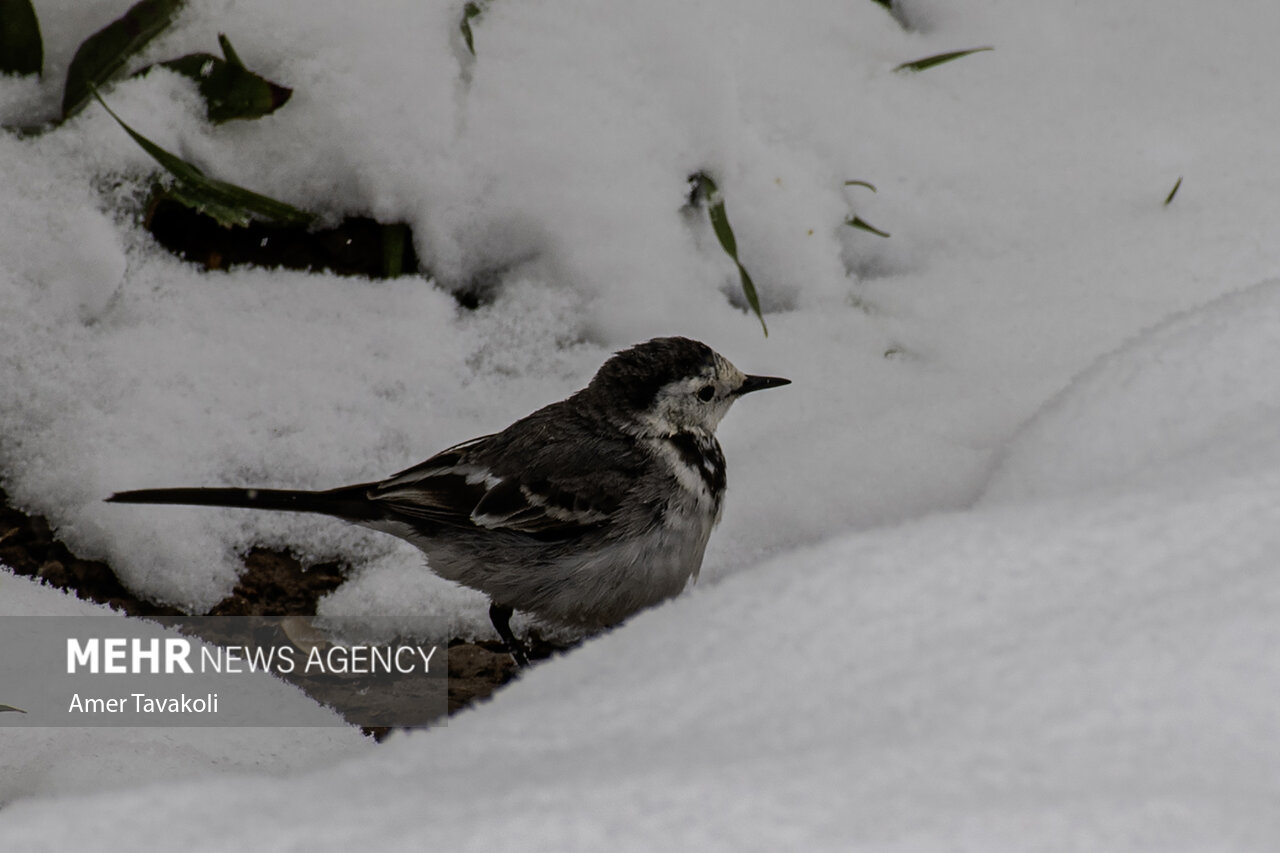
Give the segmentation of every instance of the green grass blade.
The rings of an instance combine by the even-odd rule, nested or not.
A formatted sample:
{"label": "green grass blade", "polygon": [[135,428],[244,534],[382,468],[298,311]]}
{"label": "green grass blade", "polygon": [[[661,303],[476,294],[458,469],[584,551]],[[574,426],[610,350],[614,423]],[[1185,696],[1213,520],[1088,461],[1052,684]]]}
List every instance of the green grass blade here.
{"label": "green grass blade", "polygon": [[844,182],[844,186],[859,186],[864,187],[870,190],[874,193],[877,192],[876,186],[866,181],[854,179],[856,180],[847,180]]}
{"label": "green grass blade", "polygon": [[0,712],[16,712],[25,714],[27,712],[19,708],[13,706],[0,704]]}
{"label": "green grass blade", "polygon": [[69,66],[62,104],[63,120],[80,111],[92,96],[92,90],[108,81],[122,68],[127,61],[169,25],[184,4],[185,0],[140,0],[122,16],[88,38],[79,47]]}
{"label": "green grass blade", "polygon": [[382,269],[384,278],[396,278],[403,274],[406,241],[409,231],[408,227],[402,224],[388,224],[381,226],[382,238]]}
{"label": "green grass blade", "polygon": [[312,215],[289,205],[229,183],[210,178],[198,168],[152,142],[133,129],[111,110],[94,88],[92,95],[129,135],[144,150],[175,178],[176,182],[169,192],[172,197],[189,207],[212,216],[223,226],[247,226],[254,218],[277,224],[308,225],[315,219]]}
{"label": "green grass blade", "polygon": [[463,12],[463,16],[460,23],[460,29],[465,43],[470,53],[475,56],[474,38],[471,24],[472,20],[478,18],[481,14],[483,10],[479,2],[468,2],[464,5]]}
{"label": "green grass blade", "polygon": [[764,336],[768,338],[768,328],[763,316],[755,285],[744,265],[735,259],[736,264],[740,277],[740,281],[743,293],[748,303],[761,323]]}
{"label": "green grass blade", "polygon": [[[159,64],[164,67],[188,77],[196,82],[206,103],[208,118],[216,124],[238,119],[255,119],[275,111],[291,98],[292,90],[269,81],[245,68],[233,50],[229,53],[235,60],[226,60],[207,53],[195,53]],[[230,48],[230,43],[222,37],[224,51]]]}
{"label": "green grass blade", "polygon": [[995,50],[989,46],[944,53],[900,64],[893,69],[896,72],[919,72],[976,53]]}
{"label": "green grass blade", "polygon": [[729,222],[724,200],[712,178],[704,172],[699,172],[692,177],[695,198],[706,203],[713,230],[724,251],[733,261],[738,269],[742,290],[748,304],[761,322],[763,333],[767,337],[768,331],[754,283],[745,267],[739,259],[735,235]]}
{"label": "green grass blade", "polygon": [[904,12],[900,6],[902,5],[896,0],[871,0],[877,5],[881,6],[899,25],[902,29],[907,30],[912,29]]}
{"label": "green grass blade", "polygon": [[708,200],[708,211],[713,230],[724,251],[737,262],[738,256],[736,238],[728,219],[723,198],[719,193],[713,190],[713,194]]}
{"label": "green grass blade", "polygon": [[1180,175],[1173,187],[1167,196],[1163,203],[1163,206],[1167,206],[1171,204],[1179,190],[1183,179]]}
{"label": "green grass blade", "polygon": [[871,225],[856,215],[846,218],[845,225],[863,230],[881,237],[887,238],[891,236],[888,232],[883,231]]}
{"label": "green grass blade", "polygon": [[229,40],[225,34],[219,32],[218,37],[219,44],[227,63],[240,68],[245,68],[244,64],[234,50]]}
{"label": "green grass blade", "polygon": [[43,44],[38,19],[30,0],[0,0],[0,74],[41,75],[43,66]]}

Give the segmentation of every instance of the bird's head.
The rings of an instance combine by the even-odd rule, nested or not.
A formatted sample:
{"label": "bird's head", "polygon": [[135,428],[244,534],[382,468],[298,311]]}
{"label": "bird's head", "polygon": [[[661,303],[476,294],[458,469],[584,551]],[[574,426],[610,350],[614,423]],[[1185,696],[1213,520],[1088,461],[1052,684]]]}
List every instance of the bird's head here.
{"label": "bird's head", "polygon": [[737,398],[749,392],[789,384],[790,380],[776,377],[746,375],[704,343],[681,337],[654,338],[617,353],[601,367],[586,390],[602,404],[619,413],[646,434],[667,435],[690,430],[711,433]]}

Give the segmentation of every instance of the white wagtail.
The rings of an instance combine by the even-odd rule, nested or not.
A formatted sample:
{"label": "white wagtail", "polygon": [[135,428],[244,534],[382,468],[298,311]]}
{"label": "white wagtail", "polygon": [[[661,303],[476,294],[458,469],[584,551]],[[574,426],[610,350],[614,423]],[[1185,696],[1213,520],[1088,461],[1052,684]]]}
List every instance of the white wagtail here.
{"label": "white wagtail", "polygon": [[593,629],[611,626],[642,609],[679,594],[699,570],[711,530],[720,518],[726,482],[725,460],[713,431],[735,400],[744,393],[790,384],[785,378],[746,375],[702,342],[670,336],[641,343],[611,356],[582,391],[528,415],[500,432],[458,444],[388,479],[322,491],[229,488],[166,488],[120,492],[107,499],[115,502],[225,506],[327,514],[404,538],[426,553],[434,573],[487,594],[493,625],[519,665],[527,664],[526,652],[510,630],[509,619],[515,608],[552,621]]}

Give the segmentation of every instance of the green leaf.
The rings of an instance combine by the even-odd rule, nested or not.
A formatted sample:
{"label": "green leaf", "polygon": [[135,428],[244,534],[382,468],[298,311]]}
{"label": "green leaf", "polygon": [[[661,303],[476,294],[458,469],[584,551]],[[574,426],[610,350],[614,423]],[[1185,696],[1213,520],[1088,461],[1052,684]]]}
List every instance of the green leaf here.
{"label": "green leaf", "polygon": [[382,266],[383,277],[388,278],[399,277],[403,272],[406,240],[409,233],[408,226],[400,224],[381,225],[383,258]]}
{"label": "green leaf", "polygon": [[241,68],[245,68],[244,64],[234,50],[229,40],[225,34],[219,32],[218,39],[220,47],[227,62],[232,65]]}
{"label": "green leaf", "polygon": [[19,708],[13,706],[0,704],[0,712],[16,712],[25,714],[27,712]]}
{"label": "green leaf", "polygon": [[30,75],[42,73],[43,59],[42,39],[37,16],[29,0],[0,0],[0,74]]}
{"label": "green leaf", "polygon": [[463,16],[460,25],[460,29],[466,45],[470,53],[475,57],[474,39],[471,25],[471,21],[479,17],[483,13],[483,8],[479,2],[466,2],[463,8]]}
{"label": "green leaf", "polygon": [[846,218],[845,225],[863,230],[881,237],[887,238],[891,236],[888,232],[883,231],[871,225],[856,215]]}
{"label": "green leaf", "polygon": [[912,29],[906,16],[901,6],[902,4],[896,0],[871,0],[875,3],[883,8],[904,30],[908,30]]}
{"label": "green leaf", "polygon": [[101,86],[119,72],[126,62],[172,22],[185,0],[140,0],[122,16],[88,38],[79,47],[69,66],[62,104],[63,120],[80,111],[89,100],[95,87]]}
{"label": "green leaf", "polygon": [[253,192],[232,184],[207,177],[201,170],[155,144],[134,130],[110,109],[94,87],[91,93],[124,130],[154,159],[177,180],[167,193],[180,203],[214,218],[223,226],[246,226],[255,219],[277,224],[308,225],[315,219],[312,215],[287,204]]}
{"label": "green leaf", "polygon": [[[852,215],[845,219],[845,224],[851,227],[857,228],[882,237],[889,238],[890,234],[874,227],[856,215]],[[860,186],[869,189],[873,192],[877,192],[876,187],[868,182],[860,180],[845,180],[844,186]]]}
{"label": "green leaf", "polygon": [[764,336],[768,338],[768,330],[763,315],[754,283],[744,266],[735,258],[740,277],[741,285],[745,298],[761,323]]}
{"label": "green leaf", "polygon": [[744,296],[761,323],[764,336],[768,336],[767,326],[764,319],[755,285],[744,265],[739,261],[736,239],[728,219],[724,200],[712,178],[704,172],[700,172],[691,177],[694,184],[694,197],[706,203],[713,230],[724,251],[733,261],[737,267]]}
{"label": "green leaf", "polygon": [[[207,53],[197,53],[160,63],[164,67],[188,77],[196,82],[206,102],[208,118],[216,124],[237,119],[254,119],[273,112],[288,101],[292,93],[291,89],[273,83],[246,69],[224,36],[219,36],[227,60]],[[149,67],[138,74],[150,71]]]}
{"label": "green leaf", "polygon": [[1181,175],[1177,180],[1163,203],[1164,206],[1168,206],[1174,199],[1180,188],[1183,179]]}
{"label": "green leaf", "polygon": [[975,53],[995,50],[990,46],[944,53],[901,64],[892,69],[896,72],[919,72]]}

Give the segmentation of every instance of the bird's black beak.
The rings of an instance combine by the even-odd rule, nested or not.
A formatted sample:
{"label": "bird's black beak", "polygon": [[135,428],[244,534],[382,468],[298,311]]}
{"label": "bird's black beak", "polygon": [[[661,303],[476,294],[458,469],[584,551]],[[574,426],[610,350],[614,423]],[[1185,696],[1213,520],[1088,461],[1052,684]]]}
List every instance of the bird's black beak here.
{"label": "bird's black beak", "polygon": [[741,395],[755,391],[771,388],[783,386],[791,383],[791,380],[778,377],[761,376],[747,375],[742,384],[737,390],[737,395]]}

